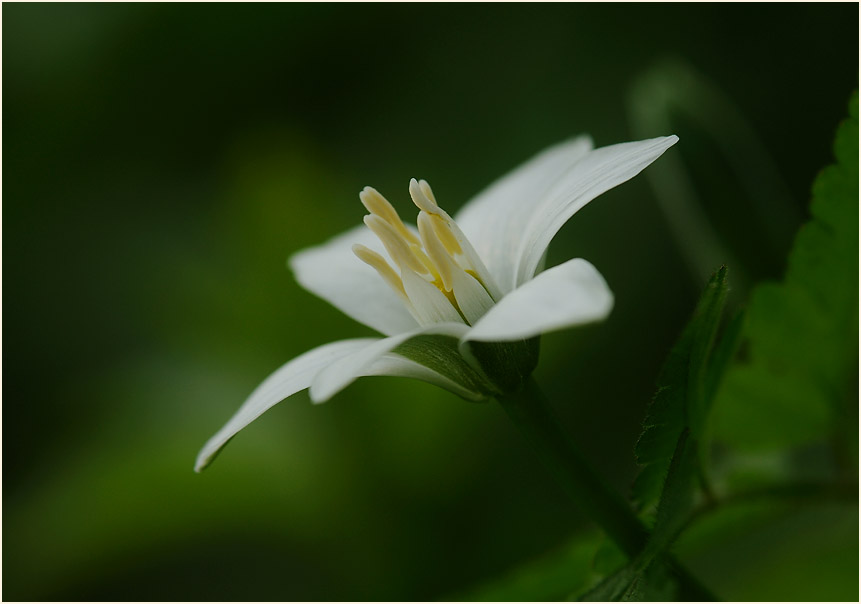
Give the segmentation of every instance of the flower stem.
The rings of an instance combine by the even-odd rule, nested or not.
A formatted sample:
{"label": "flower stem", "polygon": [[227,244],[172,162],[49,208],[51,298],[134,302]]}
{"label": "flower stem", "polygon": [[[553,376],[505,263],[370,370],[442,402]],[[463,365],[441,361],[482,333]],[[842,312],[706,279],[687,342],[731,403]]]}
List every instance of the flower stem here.
{"label": "flower stem", "polygon": [[545,397],[533,379],[529,378],[520,390],[512,394],[496,397],[513,421],[517,424],[544,463],[580,508],[600,526],[620,548],[625,553],[632,558],[642,551],[648,539],[648,533],[621,495],[612,489],[597,472],[593,470],[559,422]]}
{"label": "flower stem", "polygon": [[[562,427],[547,400],[533,379],[529,378],[518,391],[496,397],[514,423],[518,426],[543,462],[582,510],[597,523],[629,558],[633,559],[642,553],[649,539],[649,532],[633,512],[626,500],[605,481],[589,464],[573,441]],[[684,599],[691,601],[710,601],[716,599],[701,584],[674,560],[670,559],[670,563],[678,580]]]}

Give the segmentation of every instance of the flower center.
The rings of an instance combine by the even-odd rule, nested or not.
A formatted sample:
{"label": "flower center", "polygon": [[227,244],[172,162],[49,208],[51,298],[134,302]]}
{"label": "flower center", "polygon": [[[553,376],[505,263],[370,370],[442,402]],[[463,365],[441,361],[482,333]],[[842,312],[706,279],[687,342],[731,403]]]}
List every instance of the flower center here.
{"label": "flower center", "polygon": [[434,323],[455,321],[472,325],[501,297],[501,293],[477,253],[452,218],[439,207],[428,182],[411,179],[409,189],[411,198],[420,211],[417,219],[418,233],[404,225],[394,207],[375,189],[367,186],[359,195],[361,201],[370,214],[364,217],[365,223],[381,241],[397,270],[379,254],[359,243],[352,248],[357,257],[375,269],[389,286],[399,295],[410,312],[422,326]]}

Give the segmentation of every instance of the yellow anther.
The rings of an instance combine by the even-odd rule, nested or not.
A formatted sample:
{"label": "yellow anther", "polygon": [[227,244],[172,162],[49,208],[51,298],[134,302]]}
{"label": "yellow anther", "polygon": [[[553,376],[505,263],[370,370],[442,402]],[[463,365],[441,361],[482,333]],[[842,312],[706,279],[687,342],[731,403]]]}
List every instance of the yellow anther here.
{"label": "yellow anther", "polygon": [[410,249],[424,266],[431,275],[433,279],[438,279],[439,275],[435,264],[428,256],[420,243],[419,245],[410,244]]}
{"label": "yellow anther", "polygon": [[359,194],[360,200],[366,209],[372,214],[380,217],[392,226],[407,241],[416,245],[420,244],[419,240],[404,224],[393,206],[378,191],[371,187],[365,187]]}
{"label": "yellow anther", "polygon": [[439,214],[441,211],[431,197],[427,196],[418,182],[413,178],[410,182],[409,189],[410,195],[414,203],[419,209],[432,215]]}
{"label": "yellow anther", "polygon": [[425,195],[428,199],[438,206],[437,202],[431,188],[429,184],[426,180],[423,179],[419,181],[419,186],[421,190]]}
{"label": "yellow anther", "polygon": [[391,264],[377,253],[361,245],[354,246],[353,251],[363,261],[373,267],[396,292],[402,296],[408,309],[420,324],[461,319],[468,324],[473,324],[492,306],[499,293],[478,255],[451,216],[438,206],[430,185],[424,180],[411,179],[409,189],[411,198],[420,211],[417,220],[418,238],[402,223],[393,206],[373,188],[367,186],[360,194],[360,199],[371,214],[364,218],[365,223],[383,244],[391,260]]}
{"label": "yellow anther", "polygon": [[354,244],[352,248],[353,253],[361,260],[376,270],[388,285],[397,293],[403,297],[403,299],[408,300],[406,292],[400,277],[392,268],[381,255],[361,244]]}
{"label": "yellow anther", "polygon": [[435,217],[422,211],[418,217],[418,227],[421,239],[427,253],[436,268],[442,282],[441,284],[446,292],[451,292],[453,285],[453,279],[452,270],[459,270],[443,244],[437,236],[432,225]]}
{"label": "yellow anther", "polygon": [[447,220],[440,216],[436,215],[431,216],[433,229],[442,244],[450,254],[462,254],[463,250],[456,236],[451,229]]}
{"label": "yellow anther", "polygon": [[364,217],[364,222],[377,236],[383,244],[392,260],[396,263],[401,270],[409,269],[421,275],[429,273],[428,269],[412,250],[410,244],[403,238],[391,224],[379,216],[373,214]]}

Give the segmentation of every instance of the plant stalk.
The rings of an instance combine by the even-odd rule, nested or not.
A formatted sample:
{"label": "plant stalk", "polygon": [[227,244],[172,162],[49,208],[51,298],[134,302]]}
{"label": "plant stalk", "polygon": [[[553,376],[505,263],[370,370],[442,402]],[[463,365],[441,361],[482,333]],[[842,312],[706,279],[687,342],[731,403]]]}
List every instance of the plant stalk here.
{"label": "plant stalk", "polygon": [[562,427],[543,394],[533,379],[529,378],[518,392],[496,398],[510,417],[523,433],[543,462],[580,508],[601,527],[629,558],[637,556],[644,548],[648,539],[648,533],[621,495],[614,491],[590,465]]}
{"label": "plant stalk", "polygon": [[[649,532],[633,512],[627,501],[604,480],[590,465],[560,423],[547,400],[531,376],[518,391],[496,398],[530,443],[542,461],[575,502],[617,545],[632,560],[642,553],[649,539]],[[682,596],[689,601],[712,601],[716,599],[700,583],[675,561],[671,559],[670,563],[678,580]]]}

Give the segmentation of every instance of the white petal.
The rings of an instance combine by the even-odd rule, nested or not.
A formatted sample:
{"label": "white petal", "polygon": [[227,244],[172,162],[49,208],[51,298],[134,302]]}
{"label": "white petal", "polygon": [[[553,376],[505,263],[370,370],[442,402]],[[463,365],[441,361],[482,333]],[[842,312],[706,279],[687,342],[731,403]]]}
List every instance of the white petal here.
{"label": "white petal", "polygon": [[448,335],[452,337],[460,338],[468,331],[468,327],[462,323],[442,323],[422,328],[406,333],[376,341],[368,346],[353,352],[341,358],[329,365],[314,377],[310,387],[310,397],[316,403],[321,403],[328,400],[359,377],[367,374],[378,360],[401,344],[414,337],[426,334]]}
{"label": "white petal", "polygon": [[361,244],[385,256],[382,244],[370,230],[362,225],[334,238],[322,245],[301,251],[291,257],[289,263],[297,281],[306,289],[319,296],[352,318],[386,335],[391,335],[415,329],[418,325],[398,296],[371,267],[359,260],[352,252],[352,244]]}
{"label": "white petal", "polygon": [[368,376],[398,376],[416,379],[438,386],[466,399],[474,401],[482,400],[486,397],[480,393],[469,389],[459,383],[452,380],[423,365],[394,353],[389,353],[377,359],[363,375]]}
{"label": "white petal", "polygon": [[529,338],[550,331],[601,320],[609,314],[613,305],[613,296],[601,274],[588,261],[581,259],[573,259],[544,272],[506,296],[485,314],[462,340],[467,341],[511,341]]}
{"label": "white petal", "polygon": [[497,180],[465,205],[455,217],[455,221],[473,246],[504,294],[515,288],[515,274],[524,235],[524,228],[535,210],[536,204],[561,176],[592,149],[591,139],[587,136],[581,136],[545,150],[524,164]]}
{"label": "white petal", "polygon": [[518,254],[520,258],[517,268],[515,285],[519,286],[533,277],[552,238],[571,216],[593,199],[610,189],[634,177],[677,141],[678,137],[670,136],[641,141],[618,144],[593,150],[576,163],[555,183],[553,187],[535,206],[528,223],[521,226],[523,233]]}
{"label": "white petal", "polygon": [[271,407],[295,393],[308,388],[317,373],[331,363],[356,351],[367,347],[380,340],[369,338],[333,342],[311,350],[288,362],[268,377],[256,388],[231,419],[204,446],[198,455],[195,466],[195,471],[199,472],[208,465],[221,448],[237,433]]}

